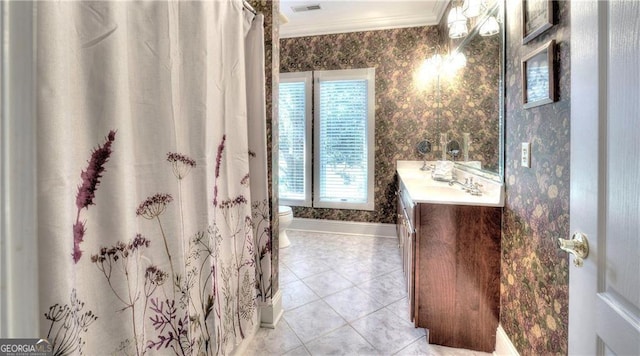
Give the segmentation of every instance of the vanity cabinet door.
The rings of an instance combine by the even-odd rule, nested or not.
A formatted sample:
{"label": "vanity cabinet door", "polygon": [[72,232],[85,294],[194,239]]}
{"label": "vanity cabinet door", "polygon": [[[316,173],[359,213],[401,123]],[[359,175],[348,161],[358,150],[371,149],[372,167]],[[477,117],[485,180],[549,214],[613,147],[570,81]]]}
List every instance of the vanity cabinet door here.
{"label": "vanity cabinet door", "polygon": [[418,204],[419,223],[418,236],[416,244],[416,278],[415,296],[416,300],[415,325],[429,329],[429,343],[453,347],[489,352],[494,350],[499,313],[500,243],[501,208],[429,204]]}
{"label": "vanity cabinet door", "polygon": [[402,257],[404,277],[405,284],[410,307],[410,320],[414,321],[414,308],[415,304],[414,299],[415,263],[415,239],[416,235],[414,227],[412,223],[412,215],[414,211],[411,201],[408,206],[406,205],[407,199],[406,193],[400,188],[398,194],[397,209],[398,213],[397,218],[397,229],[400,251]]}
{"label": "vanity cabinet door", "polygon": [[415,250],[416,232],[409,219],[407,217],[407,227],[405,244],[407,265],[407,273],[405,274],[407,290],[407,294],[410,307],[410,320],[413,321],[415,314],[415,257],[416,259]]}
{"label": "vanity cabinet door", "polygon": [[404,230],[405,223],[404,220],[404,209],[402,201],[400,197],[401,193],[399,189],[396,193],[397,199],[397,203],[396,230],[398,242],[398,246],[403,252]]}

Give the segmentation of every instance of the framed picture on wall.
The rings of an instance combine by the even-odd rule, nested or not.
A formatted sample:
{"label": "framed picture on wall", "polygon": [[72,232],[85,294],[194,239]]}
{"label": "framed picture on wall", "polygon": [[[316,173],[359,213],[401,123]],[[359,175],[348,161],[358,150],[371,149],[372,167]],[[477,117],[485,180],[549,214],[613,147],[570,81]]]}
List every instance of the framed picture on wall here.
{"label": "framed picture on wall", "polygon": [[555,80],[555,68],[554,64],[555,52],[555,40],[551,40],[522,59],[522,66],[523,104],[524,108],[529,108],[554,102],[556,101]]}
{"label": "framed picture on wall", "polygon": [[522,24],[523,44],[526,44],[553,26],[554,17],[553,14],[553,1],[549,0],[522,0]]}

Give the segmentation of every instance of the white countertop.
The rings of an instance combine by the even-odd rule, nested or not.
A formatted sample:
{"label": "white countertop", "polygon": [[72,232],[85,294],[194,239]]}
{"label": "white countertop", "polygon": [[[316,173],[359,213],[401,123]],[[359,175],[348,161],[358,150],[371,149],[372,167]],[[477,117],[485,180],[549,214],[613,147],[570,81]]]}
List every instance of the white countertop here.
{"label": "white countertop", "polygon": [[[404,185],[409,196],[415,203],[423,203],[457,205],[483,206],[500,207],[504,207],[504,185],[500,183],[460,170],[454,169],[455,175],[458,181],[464,182],[465,178],[473,177],[475,181],[483,185],[479,188],[482,192],[482,196],[475,196],[462,190],[462,188],[459,184],[450,185],[446,182],[436,181],[431,178],[431,171],[424,171],[420,169],[423,165],[423,161],[396,161],[396,169],[399,177]],[[427,162],[427,164],[435,164],[435,162]]]}

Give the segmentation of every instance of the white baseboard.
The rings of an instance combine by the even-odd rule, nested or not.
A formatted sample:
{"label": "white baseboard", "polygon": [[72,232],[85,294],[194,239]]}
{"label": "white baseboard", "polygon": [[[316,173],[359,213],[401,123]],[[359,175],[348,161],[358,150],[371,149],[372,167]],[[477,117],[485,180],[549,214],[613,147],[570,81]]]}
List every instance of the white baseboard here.
{"label": "white baseboard", "polygon": [[300,218],[295,218],[295,216],[288,230],[298,230],[322,232],[346,234],[350,235],[373,236],[393,238],[396,238],[396,224],[371,223],[343,221]]}
{"label": "white baseboard", "polygon": [[496,345],[495,350],[493,354],[495,356],[519,356],[519,353],[504,330],[500,324],[497,329],[496,340]]}
{"label": "white baseboard", "polygon": [[282,307],[282,293],[279,289],[272,298],[272,304],[270,305],[261,307],[260,318],[260,327],[274,329],[282,316],[284,311]]}

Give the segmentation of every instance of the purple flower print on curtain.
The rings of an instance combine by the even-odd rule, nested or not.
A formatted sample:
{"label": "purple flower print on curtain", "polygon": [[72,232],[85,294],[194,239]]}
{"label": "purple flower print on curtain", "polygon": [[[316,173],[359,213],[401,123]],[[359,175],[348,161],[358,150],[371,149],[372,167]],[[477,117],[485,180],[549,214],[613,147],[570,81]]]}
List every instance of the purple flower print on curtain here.
{"label": "purple flower print on curtain", "polygon": [[[185,233],[185,212],[183,200],[183,180],[196,166],[196,161],[188,156],[187,155],[175,152],[167,152],[167,160],[171,165],[175,177],[176,177],[178,185],[178,199],[180,218],[180,229],[181,233],[180,240],[183,244],[183,250],[187,251],[190,250],[190,239]],[[173,276],[173,282],[175,287],[180,289],[180,283],[179,276]]]}
{"label": "purple flower print on curtain", "polygon": [[[262,87],[245,76],[245,54],[242,38],[248,21],[239,0],[226,1],[156,2],[38,2],[38,51],[48,55],[38,57],[38,242],[41,248],[37,263],[40,276],[40,334],[49,336],[57,355],[232,355],[243,339],[251,336],[260,320],[257,308],[269,304],[270,254],[267,195],[256,198],[252,186],[257,182],[267,186],[267,174],[255,174],[249,162],[266,161],[264,146],[249,147],[248,131],[257,130],[247,122],[247,84]],[[265,204],[252,209],[257,199]],[[73,228],[74,246],[69,242]],[[257,152],[251,159],[247,151]]]}
{"label": "purple flower print on curtain", "polygon": [[90,325],[99,318],[90,310],[84,311],[85,303],[78,298],[76,289],[73,289],[70,296],[70,303],[62,305],[57,303],[49,307],[49,311],[44,313],[44,316],[47,321],[48,331],[46,338],[51,343],[53,355],[69,355],[73,353],[82,354],[82,349],[86,342],[81,336],[87,332]]}
{"label": "purple flower print on curtain", "polygon": [[[221,176],[222,161],[226,158],[225,151],[226,135],[223,136],[217,150],[215,170],[215,178],[213,204],[216,218],[213,224],[213,237],[215,242],[213,270],[213,293],[216,304],[215,315],[225,327],[218,330],[217,341],[218,346],[228,337],[223,334],[229,332],[238,333],[241,339],[245,337],[243,323],[250,319],[256,308],[256,277],[255,273],[256,259],[250,204],[245,196],[241,194],[225,199],[220,199],[218,186]],[[226,240],[234,250],[233,258],[227,262],[219,258],[219,248]],[[249,181],[246,174],[240,180],[241,189],[249,194]]]}
{"label": "purple flower print on curtain", "polygon": [[255,246],[257,247],[256,264],[256,281],[257,297],[259,302],[263,302],[270,300],[272,291],[271,284],[271,272],[269,267],[271,262],[271,232],[268,199],[263,200],[254,200],[252,203],[252,223],[255,241]]}
{"label": "purple flower print on curtain", "polygon": [[173,197],[169,194],[164,194],[158,193],[148,198],[139,205],[136,211],[136,216],[141,216],[149,220],[156,219],[158,223],[164,243],[165,251],[167,255],[171,270],[172,275],[171,276],[172,284],[176,277],[174,265],[171,254],[168,247],[167,238],[160,219],[160,215],[164,212],[168,204],[173,201]]}
{"label": "purple flower print on curtain", "polygon": [[213,205],[215,208],[218,204],[217,197],[218,199],[218,179],[220,176],[220,167],[226,139],[226,135],[223,135],[222,140],[218,147],[216,158],[215,173],[216,182],[214,186],[214,192]]}
{"label": "purple flower print on curtain", "polygon": [[[134,344],[136,348],[136,355],[144,354],[145,329],[144,324],[147,307],[156,289],[164,284],[167,278],[167,273],[152,265],[146,265],[142,262],[143,250],[149,248],[151,241],[138,233],[135,238],[127,243],[120,241],[110,247],[101,247],[99,252],[91,256],[91,260],[106,279],[110,289],[121,305],[120,311],[130,310]],[[126,283],[120,283],[119,278],[123,278]],[[141,318],[136,310],[143,312]],[[140,284],[140,279],[144,280]]]}
{"label": "purple flower print on curtain", "polygon": [[172,164],[173,172],[177,179],[181,180],[188,175],[192,168],[196,167],[196,162],[192,159],[185,155],[173,152],[169,152],[167,155],[167,161]]}
{"label": "purple flower print on curtain", "polygon": [[189,322],[188,315],[179,316],[180,311],[173,300],[167,299],[164,301],[159,301],[159,298],[152,299],[150,308],[156,315],[150,318],[154,327],[159,333],[156,341],[148,340],[147,349],[154,349],[157,351],[171,347],[175,354],[183,355],[187,355],[191,354],[190,350],[193,345],[188,344],[188,333]]}
{"label": "purple flower print on curtain", "polygon": [[80,214],[82,209],[88,209],[89,205],[94,205],[95,193],[102,177],[102,173],[106,170],[104,166],[112,153],[111,146],[115,139],[116,131],[111,130],[106,138],[105,144],[101,147],[94,149],[88,162],[87,169],[81,172],[82,183],[78,188],[78,192],[76,198],[77,214],[76,221],[73,226],[74,243],[74,247],[72,255],[74,263],[78,263],[82,255],[82,251],[79,244],[84,241],[84,237],[86,230],[85,222],[80,220]]}
{"label": "purple flower print on curtain", "polygon": [[[144,252],[152,246],[152,240],[139,234],[128,243],[121,241],[110,247],[102,247],[91,259],[106,280],[108,286],[120,307],[119,311],[130,311],[131,337],[122,341],[120,351],[131,352],[135,346],[135,355],[143,355],[153,351],[170,351],[177,355],[206,355],[223,354],[227,351],[229,340],[246,337],[245,323],[249,322],[255,312],[257,295],[264,295],[266,291],[256,292],[256,258],[264,258],[271,246],[265,241],[261,242],[266,245],[256,251],[255,242],[269,236],[266,227],[260,238],[255,239],[251,205],[244,193],[249,193],[249,174],[239,177],[239,193],[232,193],[230,198],[221,194],[228,194],[226,190],[216,188],[225,177],[224,168],[226,136],[223,136],[216,152],[214,194],[213,199],[215,218],[209,225],[189,238],[184,260],[176,263],[169,247],[170,238],[163,227],[161,217],[174,200],[172,194],[158,193],[150,196],[140,203],[136,210],[136,216],[157,221],[162,239],[162,248],[168,259],[171,272],[167,273],[156,266],[149,264]],[[180,183],[197,164],[194,160],[183,154],[169,153],[166,160],[171,163],[174,175]],[[230,256],[221,255],[221,245],[226,245],[234,250]],[[265,223],[263,213],[257,215],[256,224],[261,225]],[[171,278],[171,287],[164,283]],[[153,330],[147,330],[144,325],[151,326]],[[145,283],[134,283],[139,279]]]}

